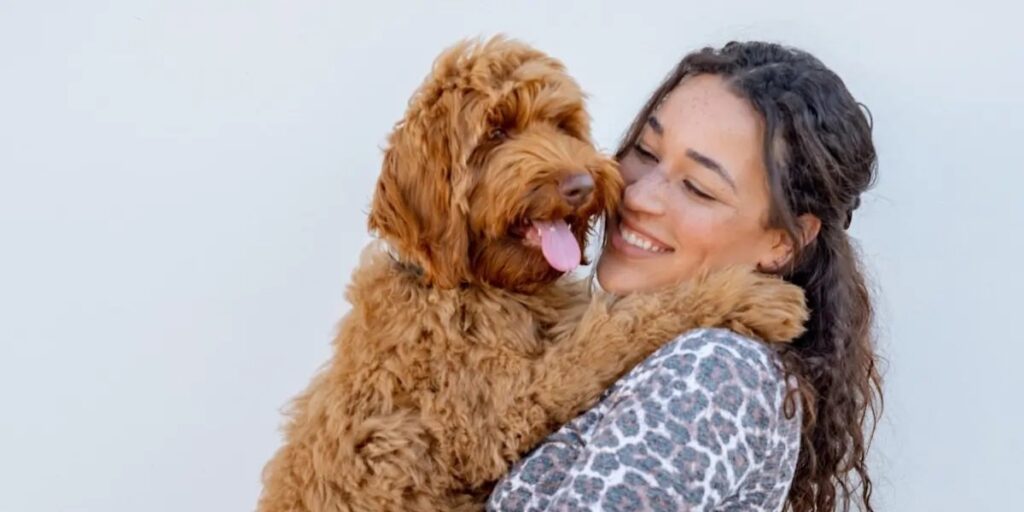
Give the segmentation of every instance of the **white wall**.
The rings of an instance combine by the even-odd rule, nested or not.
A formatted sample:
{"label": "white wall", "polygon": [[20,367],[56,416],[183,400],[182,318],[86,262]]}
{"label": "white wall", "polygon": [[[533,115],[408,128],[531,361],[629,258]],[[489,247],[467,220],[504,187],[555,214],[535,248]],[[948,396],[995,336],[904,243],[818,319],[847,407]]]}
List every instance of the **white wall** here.
{"label": "white wall", "polygon": [[259,490],[259,471],[278,443],[279,409],[326,359],[334,324],[344,311],[343,288],[365,235],[366,210],[384,137],[437,52],[461,36],[507,31],[563,59],[591,96],[596,137],[610,149],[648,93],[685,51],[738,38],[782,41],[810,50],[835,69],[874,114],[882,177],[855,218],[853,231],[863,246],[879,295],[881,347],[887,358],[887,409],[872,459],[881,511],[1001,510],[1020,485],[1024,345],[1020,334],[1024,208],[1021,150],[1024,139],[1024,46],[1015,9],[990,2],[699,2],[530,2],[354,2],[301,0],[57,1],[4,0],[0,8],[0,506],[5,511],[251,510]]}

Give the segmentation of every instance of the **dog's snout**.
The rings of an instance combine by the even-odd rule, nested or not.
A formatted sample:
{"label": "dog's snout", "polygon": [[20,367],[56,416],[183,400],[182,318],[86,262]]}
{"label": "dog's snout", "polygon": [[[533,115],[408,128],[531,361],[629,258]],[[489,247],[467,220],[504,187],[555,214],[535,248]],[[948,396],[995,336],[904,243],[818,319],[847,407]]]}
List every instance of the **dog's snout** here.
{"label": "dog's snout", "polygon": [[559,184],[559,191],[565,200],[574,207],[580,206],[589,200],[594,188],[594,180],[588,172],[570,174],[561,180]]}

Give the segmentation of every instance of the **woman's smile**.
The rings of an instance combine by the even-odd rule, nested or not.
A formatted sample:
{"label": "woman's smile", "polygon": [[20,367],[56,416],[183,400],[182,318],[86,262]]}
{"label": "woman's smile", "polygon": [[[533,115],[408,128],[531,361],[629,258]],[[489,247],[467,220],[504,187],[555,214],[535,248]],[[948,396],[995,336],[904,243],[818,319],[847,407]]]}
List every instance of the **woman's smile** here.
{"label": "woman's smile", "polygon": [[676,251],[671,246],[620,216],[616,226],[612,227],[610,235],[612,247],[627,257],[642,258],[656,257]]}

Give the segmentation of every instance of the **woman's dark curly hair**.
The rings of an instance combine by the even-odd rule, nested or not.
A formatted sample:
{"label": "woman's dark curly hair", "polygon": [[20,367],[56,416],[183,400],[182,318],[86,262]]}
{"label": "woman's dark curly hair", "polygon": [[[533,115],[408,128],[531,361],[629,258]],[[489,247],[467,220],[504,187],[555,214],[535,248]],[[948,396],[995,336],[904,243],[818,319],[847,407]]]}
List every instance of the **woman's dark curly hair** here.
{"label": "woman's dark curly hair", "polygon": [[[786,508],[796,512],[846,510],[857,500],[863,510],[872,511],[872,485],[865,458],[882,405],[881,378],[877,368],[872,329],[872,306],[858,256],[846,232],[861,194],[872,184],[876,174],[876,153],[873,145],[869,115],[852,96],[840,78],[810,53],[764,42],[731,42],[720,49],[706,48],[687,55],[650,98],[629,129],[616,155],[620,159],[631,150],[647,120],[665,98],[685,77],[704,73],[722,76],[737,95],[748,100],[764,118],[764,155],[771,198],[768,227],[784,229],[800,249],[780,275],[805,290],[811,314],[805,335],[780,349],[786,371],[801,383],[787,398],[787,414],[795,414],[797,398],[803,410],[803,430],[798,462]],[[809,212],[822,220],[818,236],[805,244],[797,218]]]}

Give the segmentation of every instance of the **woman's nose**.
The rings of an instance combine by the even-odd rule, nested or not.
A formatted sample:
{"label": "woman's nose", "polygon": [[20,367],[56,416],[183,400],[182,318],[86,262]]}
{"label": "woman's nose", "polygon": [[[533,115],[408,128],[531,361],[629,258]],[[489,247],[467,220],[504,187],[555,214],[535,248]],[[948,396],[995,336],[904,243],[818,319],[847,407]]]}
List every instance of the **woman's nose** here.
{"label": "woman's nose", "polygon": [[655,215],[664,213],[664,195],[668,182],[664,173],[658,169],[653,169],[626,186],[623,198],[624,207],[631,210]]}

